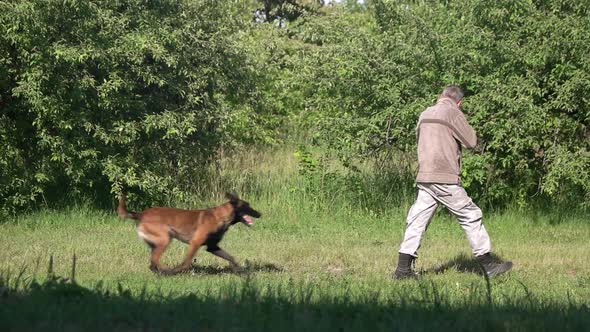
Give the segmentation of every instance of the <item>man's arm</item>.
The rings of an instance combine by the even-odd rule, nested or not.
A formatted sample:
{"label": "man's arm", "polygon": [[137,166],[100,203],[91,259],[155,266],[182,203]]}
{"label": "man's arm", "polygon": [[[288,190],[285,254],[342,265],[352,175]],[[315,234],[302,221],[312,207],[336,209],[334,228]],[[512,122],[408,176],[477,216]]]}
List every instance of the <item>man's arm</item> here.
{"label": "man's arm", "polygon": [[477,138],[475,130],[470,126],[466,119],[465,115],[459,111],[455,117],[453,123],[453,135],[465,148],[472,149],[476,146],[477,142]]}

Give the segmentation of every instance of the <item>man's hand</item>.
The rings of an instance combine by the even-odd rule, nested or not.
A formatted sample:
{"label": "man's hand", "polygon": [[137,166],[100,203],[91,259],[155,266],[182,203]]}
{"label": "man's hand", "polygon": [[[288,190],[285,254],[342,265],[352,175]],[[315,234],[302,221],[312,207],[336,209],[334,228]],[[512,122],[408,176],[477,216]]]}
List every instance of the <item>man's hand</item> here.
{"label": "man's hand", "polygon": [[473,149],[473,151],[479,154],[485,152],[485,149],[487,145],[487,142],[481,139],[478,139],[478,143],[477,144]]}

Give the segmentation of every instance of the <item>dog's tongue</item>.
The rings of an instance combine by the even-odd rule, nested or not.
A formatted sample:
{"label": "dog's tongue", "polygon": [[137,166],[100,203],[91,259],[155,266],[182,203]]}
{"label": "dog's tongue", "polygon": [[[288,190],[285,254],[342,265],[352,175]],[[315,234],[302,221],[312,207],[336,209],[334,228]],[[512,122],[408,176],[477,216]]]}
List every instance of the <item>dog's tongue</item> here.
{"label": "dog's tongue", "polygon": [[247,215],[243,215],[242,217],[244,221],[245,224],[249,226],[253,225],[253,221],[251,217]]}

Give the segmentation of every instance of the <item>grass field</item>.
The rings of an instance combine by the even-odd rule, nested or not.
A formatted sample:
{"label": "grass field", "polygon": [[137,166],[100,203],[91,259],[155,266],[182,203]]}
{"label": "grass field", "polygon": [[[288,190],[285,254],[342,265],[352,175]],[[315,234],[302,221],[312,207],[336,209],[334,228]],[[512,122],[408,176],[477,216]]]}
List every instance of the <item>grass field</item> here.
{"label": "grass field", "polygon": [[[318,182],[319,192],[306,190],[310,185],[297,176],[297,163],[286,154],[280,168],[271,166],[273,160],[259,156],[243,162],[246,171],[221,170],[222,177],[240,191],[264,215],[251,229],[238,224],[229,231],[221,244],[245,266],[242,273],[231,273],[226,263],[203,250],[197,253],[192,272],[172,277],[161,277],[148,271],[148,248],[138,239],[132,222],[118,220],[113,213],[82,206],[60,211],[38,212],[0,223],[0,331],[54,330],[63,331],[134,330],[266,331],[463,330],[588,330],[590,325],[590,223],[584,214],[519,211],[515,209],[483,214],[497,256],[514,261],[514,270],[487,283],[470,256],[468,244],[458,224],[443,211],[437,214],[424,239],[416,267],[424,275],[420,281],[394,281],[390,277],[397,260],[396,251],[403,234],[405,214],[412,198],[406,192],[402,197],[383,199],[390,205],[379,210],[369,203],[356,202],[345,197],[326,195],[324,186]],[[180,261],[186,247],[176,241],[165,253],[163,263],[172,265]],[[192,204],[201,207],[210,206],[220,199],[213,196]],[[76,255],[75,281],[71,283],[72,259]],[[53,277],[47,273],[49,258],[53,257]],[[220,190],[224,186],[219,183],[211,186]]]}

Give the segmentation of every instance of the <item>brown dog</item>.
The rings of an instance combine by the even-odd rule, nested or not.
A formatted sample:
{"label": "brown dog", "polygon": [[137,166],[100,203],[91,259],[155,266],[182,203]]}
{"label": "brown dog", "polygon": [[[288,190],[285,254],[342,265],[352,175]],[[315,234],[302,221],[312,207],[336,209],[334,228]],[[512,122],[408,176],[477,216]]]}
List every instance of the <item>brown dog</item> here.
{"label": "brown dog", "polygon": [[[200,246],[206,245],[209,252],[230,262],[233,271],[240,267],[232,256],[218,246],[223,236],[231,225],[241,222],[249,226],[253,224],[251,217],[259,218],[262,214],[250,207],[249,203],[240,199],[234,193],[227,193],[226,198],[230,201],[214,208],[195,210],[187,210],[174,208],[160,207],[149,208],[140,213],[127,211],[125,203],[126,195],[122,194],[119,199],[118,214],[121,218],[129,218],[137,220],[137,233],[148,245],[151,249],[150,270],[165,274],[175,274],[189,268],[193,257]],[[159,261],[162,254],[173,238],[177,239],[189,245],[186,257],[182,263],[173,269],[168,269],[161,266]]]}

